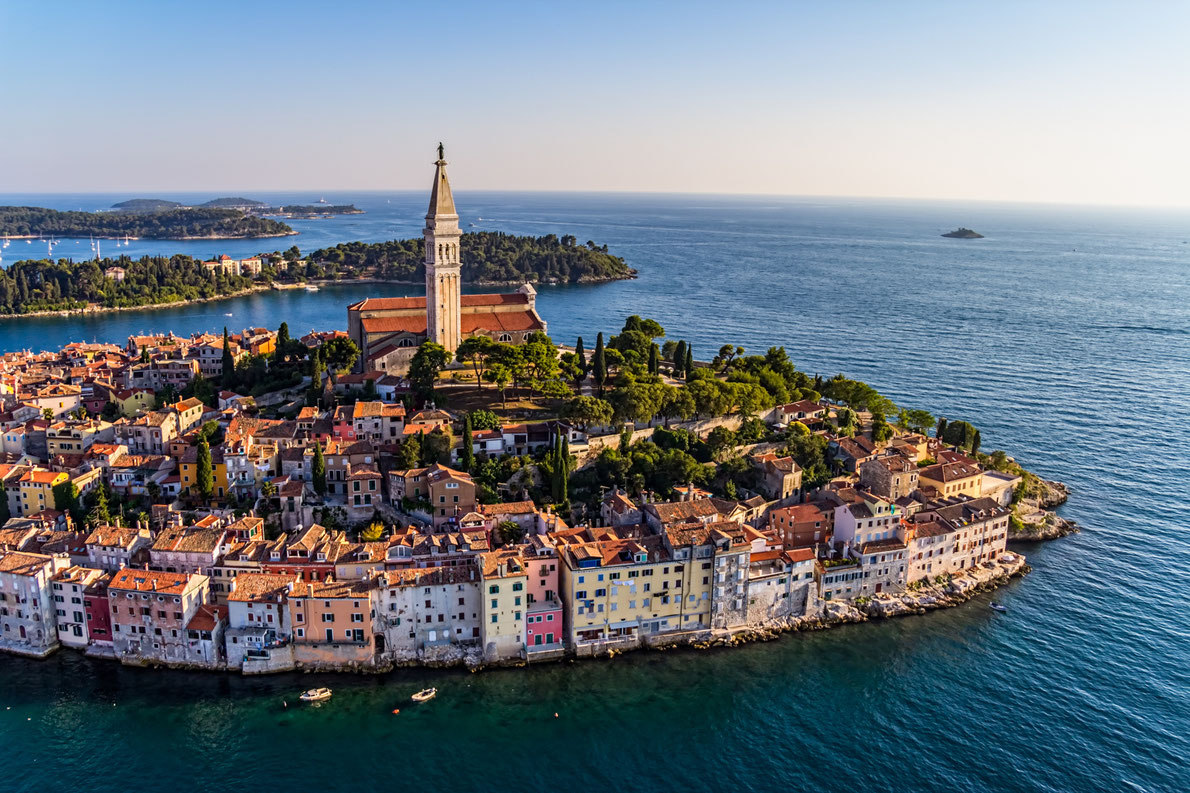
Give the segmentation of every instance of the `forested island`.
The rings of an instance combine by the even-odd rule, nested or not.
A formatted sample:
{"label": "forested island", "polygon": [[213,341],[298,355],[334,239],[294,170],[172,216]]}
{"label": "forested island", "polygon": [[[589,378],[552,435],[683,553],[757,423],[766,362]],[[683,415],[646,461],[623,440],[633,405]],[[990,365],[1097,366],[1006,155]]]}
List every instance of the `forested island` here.
{"label": "forested island", "polygon": [[[68,259],[18,261],[0,273],[0,315],[130,308],[232,296],[277,285],[317,280],[375,279],[397,281],[424,280],[423,243],[421,239],[372,244],[347,243],[303,257],[297,247],[260,256],[260,272],[203,262],[186,255],[107,258],[77,262]],[[518,237],[492,231],[462,235],[464,280],[470,283],[530,282],[535,283],[589,283],[635,277],[635,272],[623,260],[591,242],[579,246],[573,236]]]}
{"label": "forested island", "polygon": [[[498,232],[465,232],[461,238],[462,279],[469,283],[589,283],[633,278],[637,274],[620,257],[610,254],[606,245],[600,246],[591,241],[581,244],[572,235],[519,236]],[[326,278],[348,276],[419,282],[424,279],[424,240],[418,238],[377,243],[352,242],[314,251],[310,257],[313,266],[321,269]]]}
{"label": "forested island", "polygon": [[62,259],[55,262],[40,260],[18,261],[0,273],[0,315],[15,315],[49,311],[77,311],[93,306],[109,309],[165,304],[226,296],[251,289],[260,283],[249,277],[207,272],[200,261],[184,255],[169,257],[144,257],[134,260],[128,257],[78,262]]}
{"label": "forested island", "polygon": [[357,214],[363,214],[363,210],[358,209],[352,204],[344,205],[317,204],[313,205],[285,205],[261,211],[262,215],[279,216],[291,218],[314,218],[338,215]]}
{"label": "forested island", "polygon": [[22,206],[0,206],[0,235],[15,236],[81,237],[131,237],[155,239],[231,239],[272,237],[292,235],[298,233],[285,223],[253,215],[240,210],[217,208],[176,208],[154,211],[99,212],[61,211],[46,208]]}

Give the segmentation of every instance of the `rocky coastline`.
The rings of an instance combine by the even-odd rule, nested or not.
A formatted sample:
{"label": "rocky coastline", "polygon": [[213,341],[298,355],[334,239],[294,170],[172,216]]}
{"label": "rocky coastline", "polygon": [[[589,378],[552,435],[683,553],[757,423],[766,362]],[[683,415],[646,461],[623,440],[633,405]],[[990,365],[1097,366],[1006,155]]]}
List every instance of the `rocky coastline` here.
{"label": "rocky coastline", "polygon": [[1020,522],[1011,524],[1008,538],[1009,542],[1031,542],[1046,541],[1061,538],[1080,531],[1076,522],[1062,517],[1055,512],[1055,508],[1065,503],[1069,497],[1069,487],[1063,483],[1055,481],[1049,481],[1038,478],[1036,492],[1022,499],[1014,508],[1014,517]]}
{"label": "rocky coastline", "polygon": [[819,615],[777,619],[732,636],[692,644],[697,647],[735,646],[754,641],[768,641],[778,638],[782,633],[826,629],[839,625],[867,622],[873,620],[912,615],[921,615],[933,610],[960,606],[983,592],[993,590],[1032,570],[1024,556],[1013,552],[1004,552],[998,560],[942,581],[897,594],[883,594],[851,601],[825,601]]}

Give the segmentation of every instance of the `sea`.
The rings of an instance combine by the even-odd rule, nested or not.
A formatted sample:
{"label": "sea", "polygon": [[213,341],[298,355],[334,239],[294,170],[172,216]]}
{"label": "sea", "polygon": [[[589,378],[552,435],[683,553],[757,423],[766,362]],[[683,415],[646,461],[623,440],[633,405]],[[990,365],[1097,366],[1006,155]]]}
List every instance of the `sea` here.
{"label": "sea", "polygon": [[[1050,543],[1021,545],[1034,570],[995,593],[1008,612],[992,612],[984,595],[954,610],[810,633],[732,649],[641,652],[615,658],[482,672],[404,669],[377,676],[287,675],[263,678],[122,668],[63,650],[43,662],[0,656],[0,741],[8,758],[0,790],[177,791],[202,785],[222,789],[505,791],[541,790],[705,791],[1185,791],[1190,790],[1190,498],[1190,211],[959,202],[647,194],[459,193],[462,227],[522,234],[569,234],[606,245],[640,272],[635,281],[539,288],[538,306],[556,342],[616,332],[630,313],[654,318],[705,361],[727,342],[757,353],[781,345],[804,372],[861,378],[899,404],[979,426],[985,451],[1002,447],[1028,468],[1072,489],[1061,514],[1080,523],[1082,532]],[[40,350],[78,339],[123,342],[130,333],[212,331],[288,323],[292,333],[346,326],[346,304],[365,296],[419,293],[417,286],[344,284],[187,306],[84,317],[0,320],[0,350]],[[297,245],[305,251],[348,240],[376,241],[420,234],[426,193],[246,194],[272,203],[353,202],[367,214],[292,222],[299,236],[270,240],[102,243],[103,254],[243,255]],[[97,210],[132,195],[0,195],[0,203]],[[299,707],[295,695],[312,684],[333,686],[335,698],[321,707]],[[43,243],[14,242],[2,250],[3,264],[45,252]],[[88,257],[90,241],[67,241],[54,254]],[[415,707],[408,695],[430,684],[440,689],[437,699]],[[941,238],[958,225],[975,228],[984,240]]]}

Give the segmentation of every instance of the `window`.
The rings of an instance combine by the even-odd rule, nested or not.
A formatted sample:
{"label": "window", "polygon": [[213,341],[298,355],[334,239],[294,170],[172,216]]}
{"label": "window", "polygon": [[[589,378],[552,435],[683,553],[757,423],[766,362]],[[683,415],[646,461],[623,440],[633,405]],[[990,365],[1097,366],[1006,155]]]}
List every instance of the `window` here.
{"label": "window", "polygon": [[523,589],[523,582],[514,582],[511,589],[515,592],[522,591]]}
{"label": "window", "polygon": [[492,615],[491,616],[491,623],[495,624],[498,620],[498,615],[494,614]]}
{"label": "window", "polygon": [[491,585],[489,588],[489,594],[499,594],[499,585]]}

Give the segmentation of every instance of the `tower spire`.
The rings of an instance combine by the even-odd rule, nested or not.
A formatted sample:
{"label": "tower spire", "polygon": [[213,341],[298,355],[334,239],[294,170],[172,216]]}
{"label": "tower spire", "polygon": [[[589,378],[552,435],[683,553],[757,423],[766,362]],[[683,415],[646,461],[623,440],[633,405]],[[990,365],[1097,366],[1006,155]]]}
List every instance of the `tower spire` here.
{"label": "tower spire", "polygon": [[436,168],[428,212],[426,217],[427,223],[437,218],[453,218],[457,221],[457,215],[446,169],[447,163],[444,158],[444,146],[439,142],[438,147],[438,159],[434,164]]}

